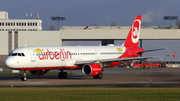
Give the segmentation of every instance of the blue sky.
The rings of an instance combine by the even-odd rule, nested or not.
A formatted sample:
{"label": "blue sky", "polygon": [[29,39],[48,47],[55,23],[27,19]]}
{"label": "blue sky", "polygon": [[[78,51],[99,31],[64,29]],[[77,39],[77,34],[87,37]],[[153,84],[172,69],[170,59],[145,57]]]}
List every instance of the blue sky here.
{"label": "blue sky", "polygon": [[[64,25],[65,26],[76,26],[91,25],[96,24],[99,26],[110,26],[112,22],[116,21],[115,22],[117,26],[130,26],[133,21],[136,15],[143,15],[143,22],[145,22],[149,25],[152,26],[156,26],[163,25],[165,26],[170,24],[170,21],[164,21],[163,18],[164,15],[176,15],[180,17],[180,0],[1,0],[0,7],[0,11],[4,11],[8,12],[10,20],[11,19],[25,19],[26,17],[26,13],[30,14],[31,13],[33,14],[33,18],[35,18],[35,13],[38,13],[43,24],[42,23],[43,30],[49,30],[50,26],[54,24],[57,28],[58,24],[57,21],[52,21],[50,17],[53,16],[65,16],[67,20],[63,21],[60,21],[60,26]],[[173,24],[175,24],[175,21],[173,21]]]}

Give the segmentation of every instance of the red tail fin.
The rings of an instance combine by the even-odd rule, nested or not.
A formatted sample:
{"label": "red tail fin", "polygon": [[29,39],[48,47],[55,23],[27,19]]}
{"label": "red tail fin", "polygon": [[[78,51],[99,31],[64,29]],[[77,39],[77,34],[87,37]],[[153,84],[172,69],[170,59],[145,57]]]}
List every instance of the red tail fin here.
{"label": "red tail fin", "polygon": [[141,20],[141,15],[137,15],[133,24],[128,35],[126,40],[124,44],[124,46],[129,47],[138,47],[139,38],[140,34]]}

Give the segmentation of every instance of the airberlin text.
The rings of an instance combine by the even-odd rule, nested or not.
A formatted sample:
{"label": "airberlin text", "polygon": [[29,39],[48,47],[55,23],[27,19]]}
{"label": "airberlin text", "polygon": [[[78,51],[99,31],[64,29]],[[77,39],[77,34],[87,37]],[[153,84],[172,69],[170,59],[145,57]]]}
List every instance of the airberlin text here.
{"label": "airberlin text", "polygon": [[72,58],[71,53],[70,51],[65,51],[64,49],[60,49],[59,53],[58,51],[53,51],[55,52],[51,51],[50,51],[47,49],[48,50],[41,53],[36,54],[39,58],[41,60],[46,60],[51,59],[52,60],[57,59],[55,60],[64,59],[71,59]]}

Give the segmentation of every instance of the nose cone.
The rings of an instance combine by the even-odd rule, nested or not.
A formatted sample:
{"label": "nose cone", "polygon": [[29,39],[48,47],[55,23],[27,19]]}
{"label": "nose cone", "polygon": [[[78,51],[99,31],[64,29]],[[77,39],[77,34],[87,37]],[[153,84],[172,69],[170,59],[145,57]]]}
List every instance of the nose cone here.
{"label": "nose cone", "polygon": [[9,57],[8,56],[4,62],[7,67],[12,68],[13,66],[13,62],[11,58]]}

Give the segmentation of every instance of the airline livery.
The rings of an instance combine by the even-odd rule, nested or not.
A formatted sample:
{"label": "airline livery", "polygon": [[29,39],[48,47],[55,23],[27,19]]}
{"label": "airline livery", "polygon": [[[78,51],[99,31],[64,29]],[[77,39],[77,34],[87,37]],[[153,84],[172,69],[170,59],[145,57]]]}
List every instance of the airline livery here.
{"label": "airline livery", "polygon": [[[119,46],[70,46],[48,47],[44,47],[40,46],[32,47],[22,47],[15,49],[9,54],[4,63],[10,68],[16,70],[22,70],[23,72],[23,76],[20,80],[25,81],[27,80],[26,74],[28,71],[33,75],[39,76],[44,74],[53,69],[57,69],[61,71],[58,75],[59,78],[66,79],[68,76],[67,72],[64,72],[64,70],[75,70],[80,69],[85,74],[91,76],[95,79],[102,79],[103,77],[103,73],[102,75],[103,68],[108,67],[113,67],[122,64],[127,65],[128,60],[144,60],[149,58],[153,58],[153,56],[147,57],[138,57],[138,56],[147,51],[144,51],[144,49],[138,47],[140,33],[141,19],[141,15],[137,15],[133,23],[129,33],[126,40],[123,45]],[[160,49],[155,49],[158,50],[162,50]],[[155,51],[153,50],[148,50],[151,51]],[[170,56],[168,55],[163,55],[166,56]]]}

